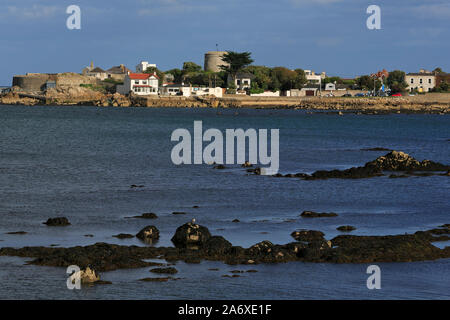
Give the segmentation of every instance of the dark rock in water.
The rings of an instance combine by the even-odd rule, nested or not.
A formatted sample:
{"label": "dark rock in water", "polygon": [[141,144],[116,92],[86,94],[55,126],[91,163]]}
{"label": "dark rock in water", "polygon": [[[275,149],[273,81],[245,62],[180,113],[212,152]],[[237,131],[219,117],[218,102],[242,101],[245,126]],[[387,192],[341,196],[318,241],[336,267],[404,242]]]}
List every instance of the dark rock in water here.
{"label": "dark rock in water", "polygon": [[130,234],[119,233],[121,234],[114,235],[112,236],[120,239],[134,238],[134,236]]}
{"label": "dark rock in water", "polygon": [[154,273],[165,274],[174,274],[178,273],[178,270],[176,268],[170,267],[166,267],[168,268],[155,268],[150,270],[150,272]]}
{"label": "dark rock in water", "polygon": [[346,226],[341,226],[337,227],[337,230],[340,231],[345,232],[349,232],[355,230],[356,230],[356,228],[352,226],[348,226],[350,225]]}
{"label": "dark rock in water", "polygon": [[185,212],[181,212],[175,211],[177,212],[172,212],[173,215],[184,215],[187,213]]}
{"label": "dark rock in water", "polygon": [[156,219],[157,217],[158,216],[154,213],[143,213],[142,215],[138,216],[133,216],[133,218],[152,219]]}
{"label": "dark rock in water", "polygon": [[95,236],[91,234],[88,234],[84,235],[84,237],[93,237]]}
{"label": "dark rock in water", "polygon": [[310,211],[304,211],[299,215],[302,217],[310,218],[321,217],[335,217],[339,215],[335,213],[321,213]]}
{"label": "dark rock in water", "polygon": [[199,206],[197,205],[195,205],[191,208],[199,208]]}
{"label": "dark rock in water", "polygon": [[239,273],[243,273],[246,271],[238,270],[232,270],[229,272],[235,274]]}
{"label": "dark rock in water", "polygon": [[5,234],[16,235],[24,235],[28,233],[24,231],[16,231],[14,232],[8,232]]}
{"label": "dark rock in water", "polygon": [[221,170],[222,169],[226,169],[226,167],[222,164],[220,164],[215,166],[214,165],[213,169],[217,169]]}
{"label": "dark rock in water", "polygon": [[407,175],[403,175],[405,174],[399,175],[392,174],[388,176],[390,177],[388,178],[406,178],[410,176]]}
{"label": "dark rock in water", "polygon": [[137,238],[144,241],[151,241],[159,239],[159,230],[154,226],[148,226],[144,228],[137,234],[136,235]]}
{"label": "dark rock in water", "polygon": [[255,273],[259,271],[252,269],[245,271],[248,273]]}
{"label": "dark rock in water", "polygon": [[212,237],[209,231],[206,227],[190,222],[177,228],[175,234],[171,240],[177,248],[196,247],[201,247]]}
{"label": "dark rock in water", "polygon": [[239,219],[235,219],[231,221],[234,223],[238,223],[241,221]]}
{"label": "dark rock in water", "polygon": [[381,147],[376,147],[372,148],[364,148],[360,150],[362,151],[392,151],[392,149],[389,149]]}
{"label": "dark rock in water", "polygon": [[323,232],[314,230],[299,230],[291,233],[291,235],[295,240],[304,242],[321,241],[325,240]]}
{"label": "dark rock in water", "polygon": [[248,168],[253,166],[249,161],[245,161],[241,166],[241,167]]}
{"label": "dark rock in water", "polygon": [[142,185],[139,185],[133,184],[129,187],[132,188],[142,188],[146,186]]}
{"label": "dark rock in water", "polygon": [[332,253],[332,246],[331,241],[320,240],[316,241],[313,241],[307,244],[306,248],[302,248],[298,251],[297,256],[306,260],[311,261],[320,261],[328,258]]}
{"label": "dark rock in water", "polygon": [[259,167],[255,167],[257,168],[251,168],[246,170],[247,172],[252,173],[256,175],[261,175],[261,168]]}
{"label": "dark rock in water", "polygon": [[48,226],[66,226],[70,225],[70,224],[69,220],[65,217],[57,217],[55,218],[50,218],[45,222],[43,223],[46,224]]}
{"label": "dark rock in water", "polygon": [[[355,179],[368,178],[382,176],[384,171],[401,171],[416,175],[424,175],[419,173],[413,173],[416,171],[450,171],[450,166],[438,163],[428,160],[424,160],[420,162],[402,151],[391,151],[385,155],[367,163],[363,166],[350,168],[343,170],[320,170],[308,175],[303,173],[299,173],[294,175],[306,180],[327,179],[331,178],[350,179]],[[292,173],[284,176],[287,177],[293,177]],[[391,178],[404,177],[402,176],[391,176]]]}
{"label": "dark rock in water", "polygon": [[223,237],[221,236],[211,236],[206,242],[204,246],[204,249],[211,255],[217,255],[224,254],[230,251],[232,244]]}
{"label": "dark rock in water", "polygon": [[147,278],[139,279],[139,281],[150,282],[166,282],[172,278],[169,277],[163,277],[159,278]]}

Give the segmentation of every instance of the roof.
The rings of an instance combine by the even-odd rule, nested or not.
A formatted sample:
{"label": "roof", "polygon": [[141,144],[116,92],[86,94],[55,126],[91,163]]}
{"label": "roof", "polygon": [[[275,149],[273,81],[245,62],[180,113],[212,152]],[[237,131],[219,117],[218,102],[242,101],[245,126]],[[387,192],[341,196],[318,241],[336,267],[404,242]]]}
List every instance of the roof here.
{"label": "roof", "polygon": [[253,74],[249,73],[237,73],[236,76],[236,78],[248,78],[253,79],[255,76]]}
{"label": "roof", "polygon": [[150,76],[150,74],[140,73],[129,73],[128,75],[130,79],[137,80],[147,80]]}
{"label": "roof", "polygon": [[89,73],[105,73],[105,70],[101,69],[103,68],[97,67],[89,71]]}
{"label": "roof", "polygon": [[435,76],[435,74],[433,73],[408,73],[407,76]]}
{"label": "roof", "polygon": [[122,65],[123,66],[118,65],[120,66],[114,66],[107,70],[107,73],[116,74],[123,74],[128,72],[132,72],[128,68]]}

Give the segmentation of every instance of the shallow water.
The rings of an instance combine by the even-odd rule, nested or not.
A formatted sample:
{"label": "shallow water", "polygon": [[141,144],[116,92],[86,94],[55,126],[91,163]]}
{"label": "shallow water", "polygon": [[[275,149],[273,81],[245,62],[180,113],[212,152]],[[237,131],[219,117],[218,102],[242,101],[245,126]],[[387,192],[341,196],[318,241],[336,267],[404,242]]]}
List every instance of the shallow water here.
{"label": "shallow water", "polygon": [[[298,228],[322,230],[328,239],[340,234],[335,227],[346,224],[358,227],[352,234],[360,235],[395,234],[427,229],[450,222],[448,197],[450,186],[448,178],[439,176],[392,179],[385,177],[357,180],[340,180],[308,181],[247,175],[238,165],[217,171],[206,165],[174,166],[170,159],[172,130],[179,128],[193,129],[193,120],[203,120],[203,128],[256,128],[280,128],[280,172],[310,172],[320,169],[344,168],[363,164],[387,152],[360,151],[370,147],[382,147],[405,151],[420,160],[428,159],[449,164],[450,155],[450,115],[352,115],[311,114],[294,110],[238,110],[1,106],[0,122],[0,246],[55,245],[66,247],[104,242],[128,245],[146,245],[135,239],[120,240],[111,236],[120,233],[136,233],[146,225],[155,224],[162,233],[158,245],[169,246],[171,237],[178,226],[194,218],[216,235],[222,235],[234,244],[246,247],[264,239],[283,244],[292,241],[289,233]],[[366,289],[366,265],[336,265],[295,263],[255,266],[259,272],[234,279],[220,277],[229,270],[247,268],[207,262],[197,265],[176,264],[183,279],[166,283],[142,283],[135,280],[149,276],[148,269],[120,270],[103,274],[102,278],[113,281],[113,285],[88,288],[76,292],[65,289],[65,269],[23,265],[24,259],[0,256],[0,298],[126,298],[237,298],[241,299],[362,298],[450,298],[449,260],[429,262],[380,264],[382,271],[382,290]],[[339,213],[337,218],[303,219],[298,216],[304,209]],[[67,216],[73,225],[63,228],[51,228],[42,224],[48,217]],[[124,219],[145,212],[155,212],[160,217],[156,220]],[[7,235],[12,231],[26,231],[27,235]],[[187,215],[172,215],[172,211],[186,211]],[[221,268],[219,272],[207,271],[215,267]],[[133,189],[132,184],[146,186]],[[241,223],[231,223],[236,217]],[[211,280],[199,283],[205,277]]]}

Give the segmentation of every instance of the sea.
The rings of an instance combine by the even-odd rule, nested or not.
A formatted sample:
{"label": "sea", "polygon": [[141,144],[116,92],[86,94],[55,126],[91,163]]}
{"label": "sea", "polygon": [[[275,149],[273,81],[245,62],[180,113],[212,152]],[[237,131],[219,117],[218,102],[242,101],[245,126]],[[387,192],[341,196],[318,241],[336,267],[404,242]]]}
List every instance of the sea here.
{"label": "sea", "polygon": [[[248,174],[239,164],[228,165],[222,170],[213,169],[211,164],[174,165],[170,154],[177,142],[171,141],[172,131],[182,128],[193,133],[194,121],[202,121],[203,129],[215,128],[225,133],[225,129],[279,129],[279,173],[311,173],[317,170],[343,169],[361,165],[388,152],[363,150],[378,147],[403,151],[420,160],[426,159],[450,164],[450,115],[412,114],[367,115],[351,113],[340,114],[299,110],[184,108],[128,108],[76,106],[0,106],[0,247],[48,246],[59,247],[83,246],[101,242],[129,245],[148,246],[135,238],[121,240],[112,236],[121,233],[135,234],[147,225],[155,225],[160,231],[160,239],[155,246],[172,246],[171,239],[177,227],[194,219],[215,235],[222,235],[234,245],[248,247],[264,239],[279,244],[292,242],[291,233],[299,229],[321,230],[328,240],[342,233],[335,229],[342,225],[355,225],[354,235],[384,235],[412,233],[450,223],[450,183],[448,177],[436,176],[391,179],[387,176],[353,180],[334,179],[309,181]],[[331,264],[298,262],[234,266],[209,261],[196,264],[176,263],[178,281],[144,282],[138,280],[152,275],[148,268],[119,270],[101,273],[102,280],[111,281],[111,285],[98,285],[71,290],[67,288],[66,268],[37,266],[26,263],[33,258],[0,256],[0,299],[333,299],[450,299],[450,259],[407,263],[379,263],[381,289],[368,289],[368,264]],[[44,223],[49,217],[66,216],[72,224],[67,227],[47,227]],[[305,210],[337,213],[339,217],[306,219],[299,216]],[[232,270],[258,270],[236,278],[222,277]],[[156,220],[126,218],[151,211],[159,216]],[[186,215],[172,215],[173,211],[183,211]],[[441,247],[450,245],[444,242],[434,244]],[[7,234],[23,230],[27,234]]]}

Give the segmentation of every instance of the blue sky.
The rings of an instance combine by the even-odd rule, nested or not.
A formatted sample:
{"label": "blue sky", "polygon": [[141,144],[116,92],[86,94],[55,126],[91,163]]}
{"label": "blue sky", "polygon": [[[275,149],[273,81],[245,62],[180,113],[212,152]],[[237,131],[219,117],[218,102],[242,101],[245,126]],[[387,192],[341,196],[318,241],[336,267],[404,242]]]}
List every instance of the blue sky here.
{"label": "blue sky", "polygon": [[[122,63],[133,69],[140,60],[146,60],[164,70],[182,66],[183,61],[193,61],[203,66],[203,56],[206,51],[214,50],[217,42],[220,50],[251,51],[256,64],[261,65],[308,69],[344,77],[351,77],[374,72],[383,68],[389,70],[400,69],[411,73],[421,68],[432,69],[438,66],[450,72],[448,53],[450,49],[450,2],[446,0],[273,0],[124,0],[2,0],[0,4],[0,55],[1,59],[0,85],[11,85],[12,75],[30,72],[79,72],[93,60],[95,65],[105,69]],[[66,8],[73,4],[81,7],[81,30],[67,30],[66,25]],[[381,30],[370,30],[366,29],[367,7],[373,4],[381,7]]]}

